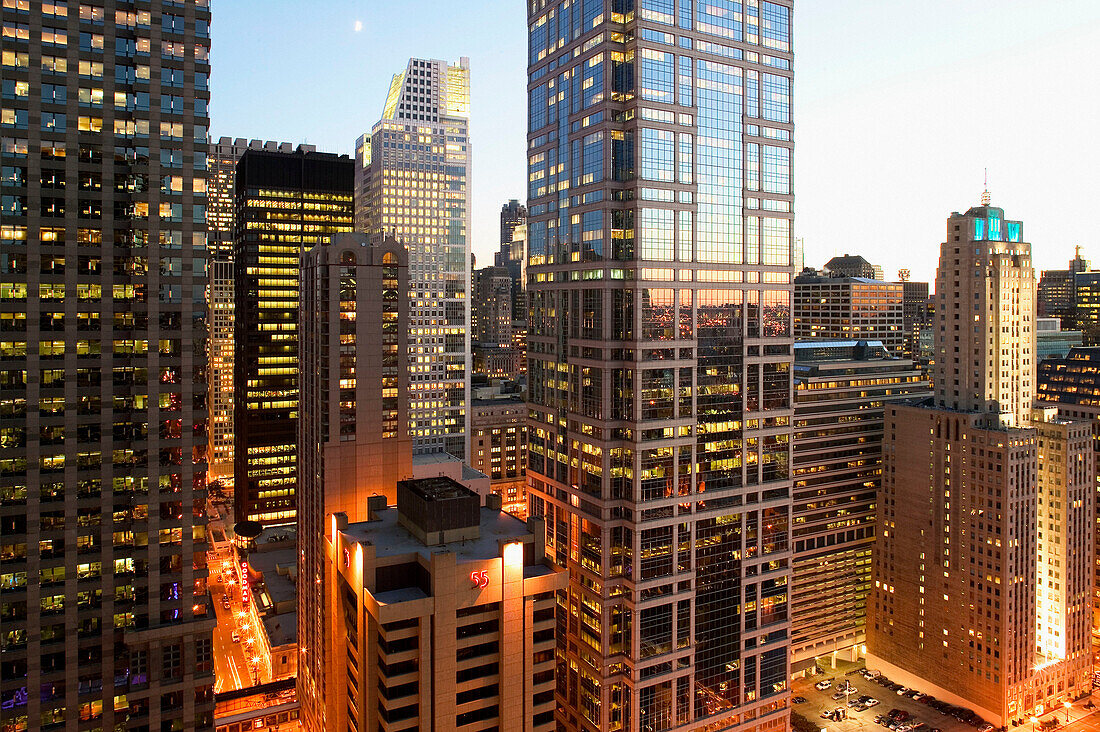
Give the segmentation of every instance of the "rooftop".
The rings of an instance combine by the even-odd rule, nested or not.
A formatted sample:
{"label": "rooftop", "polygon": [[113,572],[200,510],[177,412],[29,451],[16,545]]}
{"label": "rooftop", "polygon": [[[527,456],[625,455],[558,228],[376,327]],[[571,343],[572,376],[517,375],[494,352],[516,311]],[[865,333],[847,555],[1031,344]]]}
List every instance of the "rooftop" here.
{"label": "rooftop", "polygon": [[343,533],[360,543],[374,546],[378,557],[417,553],[428,560],[434,554],[444,552],[456,553],[458,562],[480,561],[499,557],[501,543],[527,540],[532,536],[524,522],[502,511],[483,507],[480,508],[480,533],[477,538],[450,542],[434,546],[425,546],[423,542],[398,522],[398,509],[390,507],[375,514],[377,520],[350,524]]}

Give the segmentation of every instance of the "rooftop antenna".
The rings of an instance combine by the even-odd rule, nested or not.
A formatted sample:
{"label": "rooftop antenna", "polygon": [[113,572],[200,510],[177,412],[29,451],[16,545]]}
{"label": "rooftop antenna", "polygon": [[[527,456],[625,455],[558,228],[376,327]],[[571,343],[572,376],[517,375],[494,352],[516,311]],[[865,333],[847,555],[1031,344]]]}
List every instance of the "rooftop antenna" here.
{"label": "rooftop antenna", "polygon": [[988,187],[988,168],[984,168],[984,189],[981,198],[981,206],[989,206],[991,202],[991,196]]}

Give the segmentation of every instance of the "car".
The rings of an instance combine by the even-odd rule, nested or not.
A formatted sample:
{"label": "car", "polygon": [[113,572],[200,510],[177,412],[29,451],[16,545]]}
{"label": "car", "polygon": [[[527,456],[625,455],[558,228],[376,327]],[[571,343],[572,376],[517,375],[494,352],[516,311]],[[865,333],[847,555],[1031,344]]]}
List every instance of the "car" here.
{"label": "car", "polygon": [[907,687],[901,686],[895,690],[895,693],[900,696],[904,696],[909,690]]}
{"label": "car", "polygon": [[239,643],[240,641],[240,636],[238,632],[234,630],[231,634],[232,641],[235,643]]}
{"label": "car", "polygon": [[792,697],[792,703],[799,704],[807,702],[806,698],[799,696],[796,696]]}
{"label": "car", "polygon": [[831,696],[832,700],[836,701],[844,698],[845,696],[844,692],[840,691],[836,691]]}
{"label": "car", "polygon": [[828,679],[817,682],[815,685],[815,689],[823,691],[830,688],[832,684],[832,679]]}
{"label": "car", "polygon": [[922,695],[920,692],[914,689],[911,689],[904,695],[913,700],[918,700]]}
{"label": "car", "polygon": [[976,729],[980,732],[991,732],[994,728],[992,724],[988,723],[984,723]]}
{"label": "car", "polygon": [[869,708],[877,705],[881,702],[874,698],[868,698],[864,703],[865,707]]}

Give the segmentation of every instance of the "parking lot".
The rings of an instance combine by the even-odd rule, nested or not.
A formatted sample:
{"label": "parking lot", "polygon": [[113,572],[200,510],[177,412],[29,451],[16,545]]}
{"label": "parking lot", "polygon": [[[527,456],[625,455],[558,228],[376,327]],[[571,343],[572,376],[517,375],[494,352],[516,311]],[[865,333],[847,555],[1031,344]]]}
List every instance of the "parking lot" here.
{"label": "parking lot", "polygon": [[[797,679],[792,684],[792,696],[806,698],[805,702],[792,704],[792,709],[817,725],[832,732],[888,732],[887,728],[875,723],[876,716],[885,715],[893,709],[903,710],[910,715],[906,723],[924,723],[918,732],[976,732],[974,727],[910,698],[898,695],[893,691],[861,676],[858,668],[845,673],[829,674]],[[845,706],[845,699],[833,700],[832,696],[845,679],[857,690],[847,696],[851,701],[866,695],[878,700],[880,704],[859,712],[857,707],[848,708],[848,718],[840,721],[821,718],[820,713]],[[822,691],[815,688],[817,682],[832,679],[831,687]]]}

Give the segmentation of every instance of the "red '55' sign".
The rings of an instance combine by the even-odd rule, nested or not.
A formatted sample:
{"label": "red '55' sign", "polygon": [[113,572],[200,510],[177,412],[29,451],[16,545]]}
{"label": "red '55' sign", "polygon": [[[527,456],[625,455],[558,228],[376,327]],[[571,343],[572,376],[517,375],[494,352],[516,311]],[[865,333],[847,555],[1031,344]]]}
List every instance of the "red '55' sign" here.
{"label": "red '55' sign", "polygon": [[481,570],[479,571],[472,571],[469,576],[473,587],[478,588],[486,588],[489,584],[489,576],[486,570]]}

